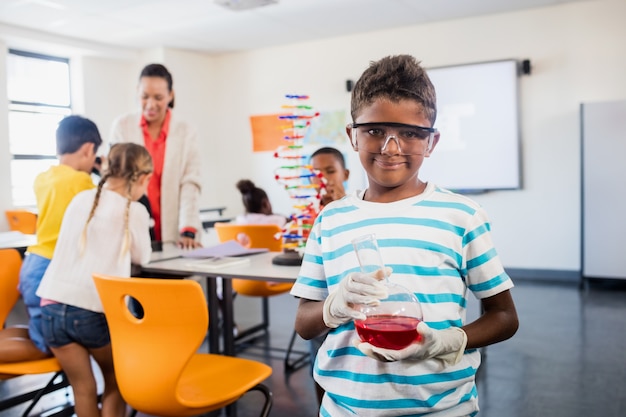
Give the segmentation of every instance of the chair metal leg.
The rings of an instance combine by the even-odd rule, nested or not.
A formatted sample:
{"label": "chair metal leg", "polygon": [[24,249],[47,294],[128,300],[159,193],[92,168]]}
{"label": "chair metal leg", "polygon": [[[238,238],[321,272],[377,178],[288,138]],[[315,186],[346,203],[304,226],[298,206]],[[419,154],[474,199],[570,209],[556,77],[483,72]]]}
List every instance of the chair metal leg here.
{"label": "chair metal leg", "polygon": [[43,388],[36,393],[31,402],[22,415],[24,417],[28,417],[28,416],[34,407],[43,396],[48,392],[51,392],[55,389],[51,389],[55,386],[54,381],[60,375],[65,381],[65,375],[61,372],[57,372],[49,381],[44,388]]}
{"label": "chair metal leg", "polygon": [[294,371],[298,369],[306,364],[310,361],[310,352],[297,352],[299,355],[290,363],[290,357],[292,352],[296,352],[293,349],[297,335],[297,333],[294,328],[291,337],[285,357],[284,362],[284,367],[285,371]]}
{"label": "chair metal leg", "polygon": [[248,392],[255,390],[263,393],[265,400],[263,407],[261,411],[260,417],[267,417],[271,410],[273,403],[273,395],[271,391],[270,391],[268,387],[262,384],[259,384],[249,390]]}
{"label": "chair metal leg", "polygon": [[[263,322],[246,329],[238,334],[235,340],[237,346],[244,349],[253,347],[254,343],[253,336],[262,331],[265,334],[269,334],[269,297],[262,297],[262,310]],[[284,363],[284,368],[286,372],[290,371],[294,371],[300,368],[309,362],[311,353],[307,352],[297,351],[293,349],[296,340],[297,334],[294,328],[287,349],[274,347],[266,345],[265,349],[274,350],[285,352]],[[299,355],[293,360],[291,360],[292,353],[296,353]]]}
{"label": "chair metal leg", "polygon": [[[271,410],[273,403],[273,395],[270,389],[266,386],[262,384],[257,384],[257,385],[249,389],[246,394],[252,391],[259,391],[263,394],[265,398],[263,406],[261,410],[260,417],[268,417],[269,413]],[[237,410],[236,403],[233,403],[225,407],[226,415],[229,417],[237,417]]]}
{"label": "chair metal leg", "polygon": [[[31,400],[30,404],[22,414],[22,417],[27,417],[35,406],[44,395],[69,386],[69,382],[62,371],[60,371],[55,373],[44,387],[35,391],[34,391],[4,400],[0,404],[0,410],[4,410],[25,402]],[[55,382],[59,376],[62,378],[60,382]]]}
{"label": "chair metal leg", "polygon": [[269,301],[268,297],[262,297],[262,314],[263,320],[259,323],[244,330],[239,332],[239,333],[235,338],[235,343],[240,346],[249,342],[252,337],[258,333],[268,334],[269,330]]}

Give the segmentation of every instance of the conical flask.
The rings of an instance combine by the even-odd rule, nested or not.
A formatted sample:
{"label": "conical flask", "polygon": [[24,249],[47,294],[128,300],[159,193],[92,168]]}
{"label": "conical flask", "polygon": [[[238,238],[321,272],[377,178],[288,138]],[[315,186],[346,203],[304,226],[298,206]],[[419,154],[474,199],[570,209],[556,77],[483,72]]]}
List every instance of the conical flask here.
{"label": "conical flask", "polygon": [[[420,338],[416,329],[417,325],[422,319],[422,312],[420,304],[414,294],[401,285],[391,282],[388,276],[382,281],[388,290],[388,297],[381,300],[379,305],[375,306],[362,305],[358,307],[366,316],[366,320],[355,320],[355,328],[361,340],[382,348],[398,350],[406,347]],[[352,241],[362,272],[369,273],[385,267],[379,249],[375,235],[369,234],[357,238]]]}

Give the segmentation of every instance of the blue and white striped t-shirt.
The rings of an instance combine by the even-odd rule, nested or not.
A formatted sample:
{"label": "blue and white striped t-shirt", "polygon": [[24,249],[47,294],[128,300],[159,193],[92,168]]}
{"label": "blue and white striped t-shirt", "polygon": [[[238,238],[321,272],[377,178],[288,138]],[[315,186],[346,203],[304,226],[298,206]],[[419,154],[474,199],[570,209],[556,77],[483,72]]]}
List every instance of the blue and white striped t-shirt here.
{"label": "blue and white striped t-shirt", "polygon": [[[465,325],[468,290],[481,300],[511,288],[513,284],[503,267],[493,246],[487,215],[477,203],[468,198],[437,187],[429,183],[423,193],[414,197],[390,203],[375,203],[364,201],[355,193],[328,205],[318,216],[308,239],[299,276],[291,291],[292,296],[313,300],[324,300],[335,288],[339,281],[352,272],[360,271],[351,240],[367,234],[376,234],[384,264],[394,269],[390,280],[407,288],[415,294],[421,304],[424,321],[431,327],[439,329]],[[478,409],[475,374],[480,362],[479,350],[467,350],[459,364],[444,368],[438,360],[381,362],[363,355],[351,342],[357,337],[353,321],[331,330],[318,353],[314,370],[314,378],[327,392],[320,413],[324,416],[406,416],[411,415],[452,416],[473,415]]]}

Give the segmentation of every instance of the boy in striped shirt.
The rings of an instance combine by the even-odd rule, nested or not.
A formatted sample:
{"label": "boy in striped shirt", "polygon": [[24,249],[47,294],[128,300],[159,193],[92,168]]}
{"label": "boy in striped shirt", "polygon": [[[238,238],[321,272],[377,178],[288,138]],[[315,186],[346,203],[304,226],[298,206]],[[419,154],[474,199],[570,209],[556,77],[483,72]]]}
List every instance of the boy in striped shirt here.
{"label": "boy in striped shirt", "polygon": [[[432,154],[440,135],[433,127],[436,116],[436,100],[434,88],[425,71],[411,55],[388,56],[372,63],[356,83],[352,93],[351,112],[353,122],[345,129],[368,177],[368,188],[328,204],[317,217],[308,240],[300,273],[291,293],[301,299],[294,327],[303,338],[310,339],[328,331],[328,336],[318,353],[314,369],[314,379],[326,391],[320,410],[320,416],[474,416],[479,412],[475,376],[481,360],[478,348],[510,338],[517,331],[518,319],[510,292],[513,284],[503,267],[492,243],[488,218],[483,209],[472,200],[421,180],[418,175],[424,159]],[[423,321],[416,327],[421,339],[400,350],[383,349],[360,341],[354,330],[354,320],[365,317],[355,306],[361,304],[375,304],[387,294],[380,281],[381,273],[362,274],[351,241],[366,234],[376,234],[385,265],[393,270],[390,280],[407,288],[416,295],[422,307]],[[466,303],[470,292],[481,301],[484,310],[479,320],[466,323]]]}

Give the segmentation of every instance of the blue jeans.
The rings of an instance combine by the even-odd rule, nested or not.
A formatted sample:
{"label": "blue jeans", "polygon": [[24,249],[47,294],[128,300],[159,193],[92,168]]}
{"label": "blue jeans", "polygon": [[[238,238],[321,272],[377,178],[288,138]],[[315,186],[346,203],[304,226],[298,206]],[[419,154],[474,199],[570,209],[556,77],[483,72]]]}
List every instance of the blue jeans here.
{"label": "blue jeans", "polygon": [[40,297],[36,296],[36,292],[43,276],[50,262],[50,259],[34,254],[27,253],[21,267],[18,289],[22,295],[23,301],[27,309],[29,317],[29,336],[37,348],[46,354],[51,354],[44,340],[41,329],[41,316]]}
{"label": "blue jeans", "polygon": [[43,336],[48,345],[53,348],[60,347],[72,343],[77,343],[87,348],[100,348],[110,344],[110,336],[108,327],[104,313],[98,313],[73,306],[59,303],[45,305],[42,308],[42,326]]}

